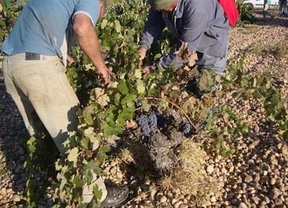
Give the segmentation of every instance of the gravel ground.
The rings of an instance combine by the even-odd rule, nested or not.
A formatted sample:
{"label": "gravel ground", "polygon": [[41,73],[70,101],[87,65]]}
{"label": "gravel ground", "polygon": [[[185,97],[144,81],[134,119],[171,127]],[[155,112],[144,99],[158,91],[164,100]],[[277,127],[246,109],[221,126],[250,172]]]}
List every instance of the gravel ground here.
{"label": "gravel ground", "polygon": [[[125,181],[132,190],[128,203],[124,207],[170,207],[177,208],[200,207],[237,207],[241,208],[252,207],[272,207],[283,208],[288,207],[288,146],[286,141],[279,137],[274,125],[266,119],[262,106],[254,100],[243,101],[232,98],[233,88],[222,101],[233,108],[245,120],[249,122],[251,129],[247,136],[234,139],[229,142],[235,145],[236,151],[231,157],[225,158],[218,156],[215,160],[208,156],[205,159],[205,170],[208,175],[218,181],[221,189],[215,193],[211,192],[209,198],[201,205],[195,205],[195,200],[191,195],[179,193],[179,190],[161,191],[153,178],[153,174],[149,174],[149,170],[144,170],[136,175],[127,176],[116,160],[105,167],[104,173],[109,173],[117,178],[118,182]],[[246,57],[245,68],[245,73],[256,77],[263,73],[277,81],[278,86],[282,93],[282,98],[286,104],[287,110],[288,96],[288,72],[286,67],[288,62],[288,51],[274,55],[272,48],[277,44],[286,45],[288,38],[288,17],[276,17],[272,20],[260,20],[256,24],[241,28],[232,28],[230,35],[229,61],[238,60],[244,53]],[[0,69],[0,190],[0,207],[21,207],[25,190],[26,175],[23,169],[23,164],[27,156],[23,147],[28,136],[17,108],[5,90],[2,73]]]}

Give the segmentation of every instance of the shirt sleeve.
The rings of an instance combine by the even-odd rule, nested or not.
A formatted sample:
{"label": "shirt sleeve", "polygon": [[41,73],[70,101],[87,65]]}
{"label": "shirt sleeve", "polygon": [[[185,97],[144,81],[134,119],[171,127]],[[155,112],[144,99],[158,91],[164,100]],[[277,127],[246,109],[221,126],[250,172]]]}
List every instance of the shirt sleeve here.
{"label": "shirt sleeve", "polygon": [[90,18],[93,25],[95,25],[98,19],[99,15],[99,1],[97,0],[80,0],[78,4],[75,9],[74,14],[72,18],[74,18],[74,16],[80,13],[85,14]]}
{"label": "shirt sleeve", "polygon": [[[189,8],[186,8],[182,17],[183,23],[184,25],[182,31],[179,31],[179,37],[177,45],[176,51],[178,51],[183,43],[187,43],[188,44],[188,48],[191,53],[196,52],[199,44],[203,35],[208,24],[208,15],[206,9],[200,5],[194,6],[196,5],[189,5],[188,4]],[[175,53],[175,51],[171,51],[168,55],[163,56],[160,60],[157,66],[163,69],[167,69],[169,65],[176,69],[180,68],[184,63],[188,61],[188,58],[187,60],[179,58]]]}
{"label": "shirt sleeve", "polygon": [[165,24],[162,18],[162,13],[152,8],[149,11],[148,18],[145,24],[144,31],[141,38],[140,42],[140,46],[148,50],[155,39],[156,40],[160,36],[162,31],[165,27]]}
{"label": "shirt sleeve", "polygon": [[184,14],[183,17],[183,21],[184,25],[183,29],[180,34],[179,41],[186,43],[188,43],[189,49],[194,52],[197,51],[199,43],[200,43],[202,36],[203,36],[208,25],[208,16],[207,11],[202,5],[194,6],[188,5],[191,7],[186,9]]}

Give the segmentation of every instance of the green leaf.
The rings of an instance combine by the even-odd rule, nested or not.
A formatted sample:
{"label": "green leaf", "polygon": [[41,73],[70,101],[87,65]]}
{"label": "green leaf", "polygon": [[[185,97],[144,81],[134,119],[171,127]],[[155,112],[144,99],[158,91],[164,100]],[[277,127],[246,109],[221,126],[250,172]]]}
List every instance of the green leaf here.
{"label": "green leaf", "polygon": [[102,196],[102,192],[99,188],[97,184],[96,183],[93,187],[93,193],[96,198],[96,199],[100,200]]}
{"label": "green leaf", "polygon": [[283,138],[288,140],[288,130],[287,130],[282,134]]}
{"label": "green leaf", "polygon": [[83,113],[83,117],[85,122],[89,125],[93,125],[94,121],[93,117],[94,111],[94,107],[90,106],[88,106],[84,109]]}
{"label": "green leaf", "polygon": [[118,85],[118,89],[121,94],[124,95],[125,95],[129,93],[127,85],[125,81],[126,80],[120,80]]}
{"label": "green leaf", "polygon": [[36,149],[36,138],[34,137],[30,137],[30,138],[27,142],[27,144],[29,155],[35,153]]}
{"label": "green leaf", "polygon": [[108,152],[110,148],[108,146],[104,146],[100,148],[99,149],[97,156],[97,162],[99,162],[99,164],[102,164],[105,158],[107,157],[106,152]]}
{"label": "green leaf", "polygon": [[101,173],[101,167],[100,169],[101,162],[97,160],[93,160],[95,161],[91,161],[83,167],[85,168],[83,169],[88,170],[92,170],[98,175],[102,174]]}
{"label": "green leaf", "polygon": [[73,178],[73,184],[78,188],[82,187],[84,184],[84,183],[78,176],[74,175]]}
{"label": "green leaf", "polygon": [[123,131],[124,126],[123,128],[123,126],[118,124],[115,122],[108,122],[110,123],[103,122],[103,126],[104,136],[107,137],[114,134],[117,135],[121,134]]}
{"label": "green leaf", "polygon": [[89,149],[89,139],[85,137],[84,136],[81,140],[81,146],[86,149]]}
{"label": "green leaf", "polygon": [[134,106],[134,102],[136,99],[136,95],[134,94],[126,94],[126,95],[121,101],[121,103],[124,107],[125,105],[129,107],[130,107],[130,108]]}
{"label": "green leaf", "polygon": [[116,95],[115,93],[114,100],[114,104],[117,106],[121,105],[120,104],[121,95],[122,94],[118,93]]}
{"label": "green leaf", "polygon": [[135,110],[134,106],[129,108],[124,108],[119,114],[117,119],[117,123],[119,123],[119,124],[124,126],[127,120],[129,120],[133,119],[134,114],[134,110]]}

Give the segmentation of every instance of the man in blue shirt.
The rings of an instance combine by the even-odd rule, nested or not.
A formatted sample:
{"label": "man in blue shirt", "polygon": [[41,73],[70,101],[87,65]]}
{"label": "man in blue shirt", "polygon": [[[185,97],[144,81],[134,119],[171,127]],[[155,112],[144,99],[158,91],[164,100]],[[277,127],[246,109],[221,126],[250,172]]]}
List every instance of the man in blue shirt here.
{"label": "man in blue shirt", "polygon": [[[35,111],[53,139],[60,153],[64,153],[62,144],[68,137],[68,133],[77,130],[78,119],[76,113],[79,108],[79,101],[66,76],[66,61],[72,60],[67,55],[67,50],[71,47],[70,42],[74,38],[84,53],[88,56],[95,67],[95,72],[99,74],[103,78],[104,84],[108,84],[111,80],[111,73],[105,64],[101,52],[98,37],[95,31],[94,27],[98,19],[104,15],[106,0],[30,0],[24,7],[19,16],[11,32],[2,44],[3,60],[3,67],[6,89],[10,93],[18,108],[23,118],[25,125],[31,136],[38,134],[34,124],[33,115]],[[102,191],[102,206],[115,206],[121,204],[128,196],[128,191],[127,187],[120,187],[106,188],[102,179],[98,178],[95,182]],[[87,185],[83,187],[83,202],[88,204],[91,200],[93,187]]]}
{"label": "man in blue shirt", "polygon": [[[171,66],[177,69],[181,67],[183,63],[189,62],[188,60],[178,56],[177,53],[181,48],[186,47],[190,53],[190,57],[194,57],[199,69],[213,69],[217,74],[222,74],[226,67],[227,58],[228,38],[229,25],[228,20],[217,0],[149,0],[151,7],[140,43],[139,55],[141,60],[145,58],[147,49],[149,50],[153,41],[159,38],[164,28],[167,27],[172,34],[177,38],[177,45],[175,50],[173,50],[168,54],[162,57],[157,65],[159,68],[166,69]],[[144,68],[144,72],[150,71],[154,67],[148,66]]]}

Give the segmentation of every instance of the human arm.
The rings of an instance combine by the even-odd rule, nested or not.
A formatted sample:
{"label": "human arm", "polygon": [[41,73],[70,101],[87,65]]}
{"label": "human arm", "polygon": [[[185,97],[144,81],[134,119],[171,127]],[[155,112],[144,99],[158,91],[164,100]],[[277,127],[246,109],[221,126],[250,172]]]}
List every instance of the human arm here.
{"label": "human arm", "polygon": [[[170,66],[176,69],[180,68],[182,65],[188,61],[190,56],[196,53],[198,49],[199,44],[203,36],[208,25],[208,15],[207,8],[200,3],[195,4],[191,3],[187,3],[180,8],[180,10],[183,9],[181,19],[179,17],[178,20],[182,25],[177,27],[177,43],[176,47],[167,54],[162,57],[157,64],[159,68],[166,69]],[[183,50],[186,50],[187,55],[181,55]],[[197,57],[196,55],[192,57]],[[177,11],[176,14],[177,16]]]}
{"label": "human arm", "polygon": [[151,46],[151,45],[155,39],[159,38],[162,32],[165,27],[165,24],[163,20],[160,12],[152,8],[151,8],[148,15],[147,20],[145,24],[144,31],[143,31],[139,45],[140,45],[138,52],[139,54],[140,60],[142,60],[145,58],[147,50],[149,50]]}
{"label": "human arm", "polygon": [[107,84],[112,81],[111,80],[111,73],[109,69],[107,67],[102,56],[99,40],[97,35],[93,24],[90,19],[87,15],[83,13],[79,13],[74,16],[73,21],[73,29],[76,39],[76,40],[80,47],[83,51],[88,57],[96,68],[98,72],[102,77],[104,79],[104,83]]}

